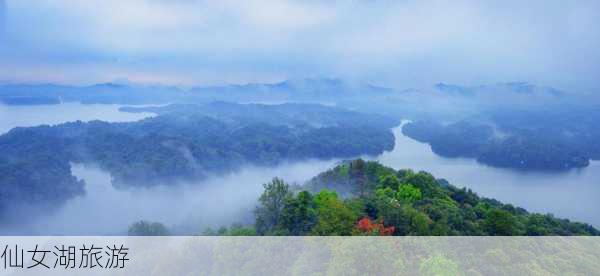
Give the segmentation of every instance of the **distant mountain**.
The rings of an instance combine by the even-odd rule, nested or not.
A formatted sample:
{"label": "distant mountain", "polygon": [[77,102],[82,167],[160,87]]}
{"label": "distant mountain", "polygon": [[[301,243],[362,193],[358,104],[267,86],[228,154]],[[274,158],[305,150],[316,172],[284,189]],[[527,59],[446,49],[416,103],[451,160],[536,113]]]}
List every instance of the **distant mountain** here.
{"label": "distant mountain", "polygon": [[437,90],[443,93],[459,95],[466,96],[473,96],[474,92],[470,87],[468,87],[457,85],[441,83],[439,83],[434,86],[436,90]]}
{"label": "distant mountain", "polygon": [[184,98],[185,94],[181,89],[175,87],[163,86],[152,86],[128,85],[109,83],[105,83],[82,87],[48,84],[14,84],[0,85],[0,103],[12,105],[51,104],[57,104],[63,102],[79,102],[87,104],[151,104],[168,103],[179,100]]}
{"label": "distant mountain", "polygon": [[597,98],[564,92],[554,88],[535,85],[523,82],[511,82],[488,85],[468,86],[440,83],[429,89],[396,90],[364,83],[324,78],[293,79],[275,83],[255,83],[239,85],[209,86],[196,87],[186,90],[170,86],[133,84],[128,82],[104,83],[82,87],[47,84],[36,85],[18,84],[0,85],[0,103],[15,105],[55,104],[63,102],[78,102],[86,104],[161,105],[177,103],[194,104],[205,104],[216,101],[247,103],[277,104],[294,102],[299,103],[314,103],[337,106],[360,112],[373,113],[401,118],[410,118],[414,120],[433,120],[452,121],[459,120],[485,113],[493,113],[516,110],[536,110],[567,105],[576,106],[586,106],[598,102]]}
{"label": "distant mountain", "polygon": [[451,84],[439,83],[434,86],[436,90],[443,93],[466,96],[475,96],[488,94],[505,95],[513,94],[547,96],[559,97],[564,96],[565,92],[551,87],[538,86],[524,82],[508,82],[504,83],[500,83],[492,85],[468,86],[464,86]]}
{"label": "distant mountain", "polygon": [[272,103],[291,102],[305,102],[336,103],[340,101],[367,97],[376,97],[393,95],[394,90],[367,84],[357,84],[335,79],[326,79],[295,79],[272,84],[266,84],[256,83],[240,85],[211,86],[195,87],[187,91],[171,86],[151,85],[139,85],[128,83],[104,83],[81,87],[49,84],[30,85],[26,84],[14,84],[0,85],[0,102],[7,104],[54,104],[62,102],[80,102],[86,104],[161,104],[181,102],[186,103],[205,103],[217,100],[239,102],[267,102]]}
{"label": "distant mountain", "polygon": [[214,100],[243,101],[328,101],[336,102],[342,98],[354,98],[362,96],[378,96],[391,94],[395,90],[366,84],[354,84],[337,79],[294,79],[272,84],[256,84],[236,85],[205,87],[197,87],[190,90],[194,93],[199,93],[204,97]]}

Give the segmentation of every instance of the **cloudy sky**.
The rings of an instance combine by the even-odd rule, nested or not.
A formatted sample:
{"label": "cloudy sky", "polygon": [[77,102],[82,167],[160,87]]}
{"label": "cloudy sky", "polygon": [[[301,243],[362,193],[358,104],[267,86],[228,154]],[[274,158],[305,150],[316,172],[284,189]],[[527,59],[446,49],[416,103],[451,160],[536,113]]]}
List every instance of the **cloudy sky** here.
{"label": "cloudy sky", "polygon": [[51,82],[81,84],[128,79],[135,82],[161,83],[185,86],[256,82],[273,82],[288,78],[333,77],[364,81],[401,88],[428,86],[437,82],[476,84],[509,81],[526,81],[571,90],[594,90],[599,86],[600,58],[600,1],[356,1],[294,1],[122,0],[0,0],[0,80],[7,82]]}

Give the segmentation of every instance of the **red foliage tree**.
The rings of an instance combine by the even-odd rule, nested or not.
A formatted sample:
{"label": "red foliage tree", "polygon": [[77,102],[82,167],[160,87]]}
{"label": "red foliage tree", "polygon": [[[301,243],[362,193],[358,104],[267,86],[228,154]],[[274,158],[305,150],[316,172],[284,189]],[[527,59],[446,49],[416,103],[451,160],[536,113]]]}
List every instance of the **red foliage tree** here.
{"label": "red foliage tree", "polygon": [[359,232],[368,235],[390,236],[394,233],[395,227],[391,226],[389,227],[385,227],[383,223],[384,222],[376,223],[372,222],[370,218],[366,217],[365,217],[358,221],[358,222],[356,227]]}

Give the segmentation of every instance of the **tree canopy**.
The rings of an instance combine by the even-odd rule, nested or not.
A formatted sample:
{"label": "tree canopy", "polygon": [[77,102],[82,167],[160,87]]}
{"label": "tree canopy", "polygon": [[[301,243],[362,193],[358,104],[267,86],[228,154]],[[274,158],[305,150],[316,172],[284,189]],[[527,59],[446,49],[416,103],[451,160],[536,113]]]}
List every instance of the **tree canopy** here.
{"label": "tree canopy", "polygon": [[259,200],[260,204],[256,213],[256,226],[258,234],[269,235],[499,235],[505,236],[522,235],[600,235],[599,231],[590,225],[556,218],[551,215],[530,213],[523,209],[491,199],[483,198],[465,188],[458,188],[425,172],[415,172],[408,170],[395,170],[372,161],[352,160],[343,163],[315,177],[304,185],[292,188],[280,179],[276,179],[265,185],[265,191]]}

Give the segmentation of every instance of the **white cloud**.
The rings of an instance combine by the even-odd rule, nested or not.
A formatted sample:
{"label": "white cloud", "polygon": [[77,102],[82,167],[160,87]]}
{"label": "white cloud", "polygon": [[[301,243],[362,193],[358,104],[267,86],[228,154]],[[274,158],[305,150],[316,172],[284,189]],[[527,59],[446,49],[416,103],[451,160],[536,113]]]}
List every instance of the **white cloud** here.
{"label": "white cloud", "polygon": [[[528,1],[526,5],[519,1],[315,1],[253,1],[133,0],[129,1],[109,0],[100,1],[68,0],[13,0],[7,2],[7,43],[0,45],[1,66],[14,66],[33,71],[55,67],[64,68],[65,81],[85,81],[78,76],[88,72],[86,81],[107,78],[117,73],[141,78],[175,82],[218,82],[267,80],[276,77],[331,76],[352,77],[404,87],[441,81],[466,82],[488,82],[518,80],[533,81],[561,87],[588,88],[597,86],[596,74],[600,60],[600,2]],[[0,78],[14,78],[16,74],[1,73]]]}

